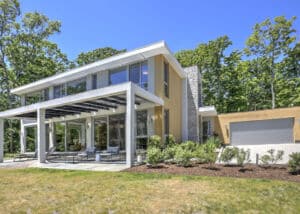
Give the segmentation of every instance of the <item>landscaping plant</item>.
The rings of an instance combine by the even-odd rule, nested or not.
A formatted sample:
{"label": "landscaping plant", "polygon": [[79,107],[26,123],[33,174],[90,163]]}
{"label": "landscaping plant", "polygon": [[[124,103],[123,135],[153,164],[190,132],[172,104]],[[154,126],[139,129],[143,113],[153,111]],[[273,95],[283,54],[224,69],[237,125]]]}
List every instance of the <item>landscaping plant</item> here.
{"label": "landscaping plant", "polygon": [[290,157],[288,164],[289,168],[289,170],[292,174],[296,174],[300,173],[300,152],[295,152],[297,153],[293,153],[289,155]]}
{"label": "landscaping plant", "polygon": [[181,142],[180,147],[184,150],[194,152],[196,150],[199,145],[198,143],[191,141],[187,141],[182,143]]}
{"label": "landscaping plant", "polygon": [[228,164],[232,161],[232,159],[236,158],[239,152],[239,149],[236,147],[226,147],[223,151],[220,157],[220,160],[225,163]]}
{"label": "landscaping plant", "polygon": [[174,157],[177,164],[181,166],[187,167],[192,165],[191,160],[191,159],[193,156],[193,155],[192,151],[189,150],[184,148],[184,147],[179,146],[176,148],[176,152]]}
{"label": "landscaping plant", "polygon": [[268,154],[263,155],[260,159],[263,164],[266,165],[273,164],[277,164],[277,163],[280,159],[281,161],[284,154],[284,151],[281,150],[277,151],[276,156],[275,154],[275,150],[273,149],[267,150]]}
{"label": "landscaping plant", "polygon": [[222,146],[222,142],[221,142],[220,138],[214,136],[209,138],[208,138],[205,143],[205,144],[214,145],[216,149],[217,148],[220,148]]}
{"label": "landscaping plant", "polygon": [[153,147],[158,148],[162,148],[161,137],[157,135],[154,135],[150,137],[148,143],[148,148]]}
{"label": "landscaping plant", "polygon": [[249,149],[245,151],[244,149],[238,149],[238,151],[236,155],[238,156],[236,156],[237,160],[237,163],[238,165],[243,167],[245,163],[249,163],[250,161],[250,149]]}
{"label": "landscaping plant", "polygon": [[176,141],[175,137],[171,134],[170,133],[167,137],[166,135],[165,147],[170,147],[171,145],[171,147],[176,145]]}
{"label": "landscaping plant", "polygon": [[160,163],[162,162],[163,158],[163,156],[160,148],[154,147],[150,147],[147,149],[147,153],[146,160],[147,164],[151,166],[151,167],[155,167]]}
{"label": "landscaping plant", "polygon": [[176,150],[178,146],[169,146],[163,150],[163,155],[164,161],[169,163],[170,162],[172,163],[174,159],[176,152]]}

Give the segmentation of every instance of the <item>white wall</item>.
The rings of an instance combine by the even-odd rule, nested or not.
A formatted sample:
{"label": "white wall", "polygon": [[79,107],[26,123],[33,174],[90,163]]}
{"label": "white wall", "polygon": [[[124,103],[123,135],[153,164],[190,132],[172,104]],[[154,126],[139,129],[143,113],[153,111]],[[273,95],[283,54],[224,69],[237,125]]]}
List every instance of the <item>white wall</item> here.
{"label": "white wall", "polygon": [[[289,155],[293,153],[294,152],[300,152],[300,144],[266,144],[262,145],[249,145],[235,146],[241,149],[242,148],[245,150],[250,149],[250,157],[251,163],[256,163],[256,154],[259,154],[259,157],[261,157],[266,154],[268,154],[267,151],[274,148],[276,156],[276,154],[278,150],[282,150],[284,151],[283,160],[277,162],[277,164],[287,164],[289,160]],[[235,163],[235,160],[233,160],[232,163]],[[231,147],[233,146],[229,146],[227,147]],[[261,163],[260,160],[259,163]]]}

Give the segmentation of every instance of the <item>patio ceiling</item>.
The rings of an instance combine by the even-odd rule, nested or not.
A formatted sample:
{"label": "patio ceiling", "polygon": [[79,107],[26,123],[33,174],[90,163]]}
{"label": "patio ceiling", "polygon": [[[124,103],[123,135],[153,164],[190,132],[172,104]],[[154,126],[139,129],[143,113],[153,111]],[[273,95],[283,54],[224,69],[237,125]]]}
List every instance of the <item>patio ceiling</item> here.
{"label": "patio ceiling", "polygon": [[[107,97],[97,99],[88,101],[69,104],[57,107],[46,109],[46,117],[47,119],[57,117],[61,117],[69,115],[74,115],[83,113],[87,113],[96,112],[99,110],[107,110],[116,109],[121,106],[126,106],[126,94],[120,94],[122,95],[118,95]],[[34,118],[38,117],[36,111],[33,112],[31,112],[23,114],[16,115],[16,117]],[[142,105],[140,104],[150,102],[139,96],[135,96],[135,105]]]}

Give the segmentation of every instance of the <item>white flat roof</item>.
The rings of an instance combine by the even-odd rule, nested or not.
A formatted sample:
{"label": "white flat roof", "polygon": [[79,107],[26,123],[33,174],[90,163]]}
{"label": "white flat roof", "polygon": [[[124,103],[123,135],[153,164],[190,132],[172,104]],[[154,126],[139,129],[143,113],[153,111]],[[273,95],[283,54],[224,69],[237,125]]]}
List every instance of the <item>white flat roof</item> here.
{"label": "white flat roof", "polygon": [[139,96],[157,105],[164,105],[164,101],[160,98],[149,92],[134,84],[130,82],[104,87],[99,89],[91,90],[77,94],[71,95],[64,97],[50,100],[42,102],[16,108],[0,112],[0,118],[10,118],[18,116],[16,115],[24,114],[36,111],[38,109],[49,109],[61,106],[92,100],[98,98],[119,94],[125,92],[131,88],[133,89],[135,95]]}
{"label": "white flat roof", "polygon": [[202,116],[216,116],[217,114],[217,112],[214,106],[202,106],[204,107],[200,107],[199,110],[199,114]]}
{"label": "white flat roof", "polygon": [[163,54],[174,69],[178,73],[180,77],[184,78],[186,75],[183,69],[170,50],[164,40],[156,43],[140,48],[130,51],[123,53],[89,64],[57,74],[25,85],[19,87],[11,90],[11,93],[19,95],[43,89],[51,86],[60,84],[81,78],[89,74],[92,74],[104,70],[120,67],[133,62],[144,60],[148,58],[156,55]]}

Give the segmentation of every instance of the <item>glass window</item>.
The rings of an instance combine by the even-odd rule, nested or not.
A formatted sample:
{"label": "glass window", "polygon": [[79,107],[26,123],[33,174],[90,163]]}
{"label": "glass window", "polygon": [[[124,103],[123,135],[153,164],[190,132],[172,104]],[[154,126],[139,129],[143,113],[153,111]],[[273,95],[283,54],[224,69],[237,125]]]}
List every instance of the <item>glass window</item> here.
{"label": "glass window", "polygon": [[95,75],[92,75],[92,89],[97,89],[97,74],[93,74]]}
{"label": "glass window", "polygon": [[112,85],[122,83],[127,81],[127,72],[126,67],[121,67],[123,68],[120,68],[116,70],[111,70],[109,73],[109,84]]}
{"label": "glass window", "polygon": [[147,110],[142,110],[144,111],[138,111],[136,112],[137,118],[136,116],[137,126],[136,124],[137,128],[137,136],[147,136]]}
{"label": "glass window", "polygon": [[169,135],[169,110],[165,110],[164,113],[164,123],[165,127],[164,125],[165,132],[165,135]]}
{"label": "glass window", "polygon": [[121,151],[122,150],[125,150],[125,114],[117,114],[119,115],[115,115],[109,116],[109,146],[112,147],[119,147]]}
{"label": "glass window", "polygon": [[86,91],[86,78],[82,78],[84,79],[81,79],[70,82],[67,83],[67,95],[77,94],[78,93]]}
{"label": "glass window", "polygon": [[134,83],[138,85],[146,90],[147,90],[148,86],[148,65],[146,60],[145,62],[139,63],[134,64],[129,66],[129,80]]}
{"label": "glass window", "polygon": [[25,105],[28,105],[44,101],[49,100],[49,91],[48,89],[44,89],[44,90],[39,91],[28,94],[25,95]]}
{"label": "glass window", "polygon": [[66,95],[66,93],[64,85],[58,85],[54,87],[54,98],[58,98],[62,97]]}
{"label": "glass window", "polygon": [[138,85],[140,84],[140,72],[141,74],[140,69],[141,71],[140,67],[140,63],[135,63],[137,64],[130,65],[129,68],[129,77],[130,81]]}
{"label": "glass window", "polygon": [[102,117],[100,118],[95,118],[94,123],[95,124],[94,129],[94,135],[95,145],[96,149],[101,151],[102,150],[107,150],[107,119],[106,117]]}
{"label": "glass window", "polygon": [[143,62],[141,65],[141,84],[140,84],[142,88],[144,88],[146,91],[148,88],[148,64],[147,62]]}
{"label": "glass window", "polygon": [[169,64],[165,62],[164,63],[164,93],[166,97],[169,97]]}

